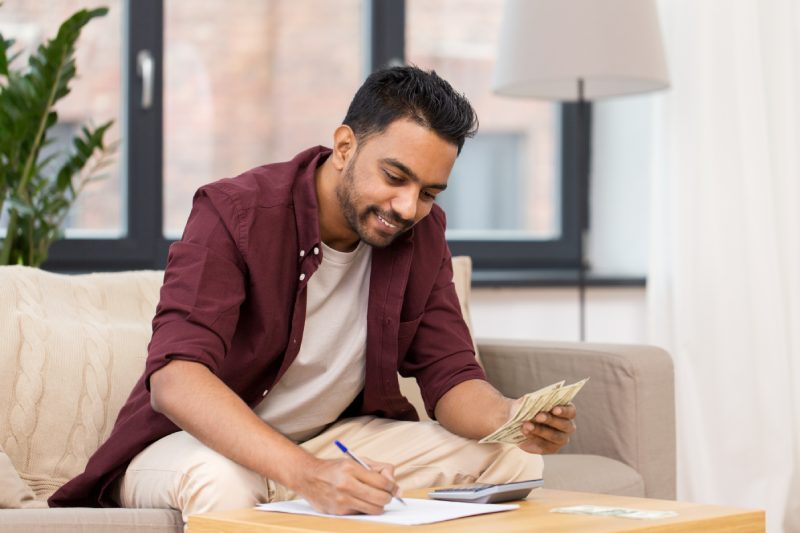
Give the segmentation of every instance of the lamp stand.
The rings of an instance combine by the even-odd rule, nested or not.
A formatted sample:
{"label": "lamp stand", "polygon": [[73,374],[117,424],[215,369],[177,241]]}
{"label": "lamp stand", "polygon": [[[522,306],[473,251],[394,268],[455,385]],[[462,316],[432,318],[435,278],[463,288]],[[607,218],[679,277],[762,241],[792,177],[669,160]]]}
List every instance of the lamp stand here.
{"label": "lamp stand", "polygon": [[581,342],[586,341],[586,275],[588,267],[586,256],[586,250],[589,222],[589,177],[590,169],[589,162],[590,154],[587,140],[588,116],[588,107],[584,92],[584,78],[578,78],[577,124],[578,128],[578,184],[579,206],[578,212],[579,235],[579,249],[578,288],[579,296],[579,337]]}

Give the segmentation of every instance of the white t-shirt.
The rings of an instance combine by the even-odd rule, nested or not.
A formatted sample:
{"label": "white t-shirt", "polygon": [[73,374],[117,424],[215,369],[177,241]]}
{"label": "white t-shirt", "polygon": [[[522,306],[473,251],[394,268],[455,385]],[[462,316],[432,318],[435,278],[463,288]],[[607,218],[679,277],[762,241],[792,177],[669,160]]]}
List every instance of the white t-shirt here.
{"label": "white t-shirt", "polygon": [[372,248],[361,241],[353,252],[340,252],[322,244],[322,262],[307,284],[307,305],[304,332],[299,353],[278,383],[255,409],[256,413],[274,428],[296,442],[302,442],[311,438],[337,419],[363,388],[365,380],[365,362],[367,327],[367,312]]}

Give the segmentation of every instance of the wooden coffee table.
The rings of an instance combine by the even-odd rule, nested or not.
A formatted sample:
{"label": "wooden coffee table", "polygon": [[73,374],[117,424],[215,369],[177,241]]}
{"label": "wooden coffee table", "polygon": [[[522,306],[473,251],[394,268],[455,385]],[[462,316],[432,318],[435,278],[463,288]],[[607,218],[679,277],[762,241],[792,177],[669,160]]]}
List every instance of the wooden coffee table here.
{"label": "wooden coffee table", "polygon": [[[488,531],[517,532],[541,531],[554,532],[606,532],[629,531],[668,532],[763,532],[765,528],[765,513],[761,510],[749,510],[683,502],[541,489],[535,489],[526,500],[518,502],[521,507],[516,510],[418,526],[400,526],[333,518],[327,518],[267,512],[250,509],[211,513],[189,517],[188,532],[193,533],[226,532],[231,533],[258,532],[318,532],[322,531],[345,532],[442,532],[451,531],[484,533]],[[678,517],[654,520],[640,520],[612,517],[551,513],[549,509],[575,505],[597,505],[655,510],[677,511]],[[425,498],[428,490],[411,491],[403,496]]]}

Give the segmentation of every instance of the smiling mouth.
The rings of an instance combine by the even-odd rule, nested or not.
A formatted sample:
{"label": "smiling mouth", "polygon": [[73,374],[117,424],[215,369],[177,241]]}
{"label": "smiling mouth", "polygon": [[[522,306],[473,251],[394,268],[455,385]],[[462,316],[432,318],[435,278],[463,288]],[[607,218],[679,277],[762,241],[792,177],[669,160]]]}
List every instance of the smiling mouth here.
{"label": "smiling mouth", "polygon": [[385,226],[390,229],[397,229],[398,227],[399,226],[390,223],[376,213],[376,215],[379,221]]}

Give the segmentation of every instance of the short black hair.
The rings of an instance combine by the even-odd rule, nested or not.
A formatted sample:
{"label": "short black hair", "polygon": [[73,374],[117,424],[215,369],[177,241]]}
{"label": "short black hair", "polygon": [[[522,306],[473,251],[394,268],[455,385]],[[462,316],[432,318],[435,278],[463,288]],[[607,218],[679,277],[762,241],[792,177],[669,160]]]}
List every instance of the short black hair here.
{"label": "short black hair", "polygon": [[351,128],[360,142],[370,136],[385,131],[392,122],[399,119],[409,119],[432,130],[444,139],[457,146],[459,155],[466,138],[474,136],[478,129],[477,115],[465,96],[456,92],[449,83],[437,75],[435,71],[425,71],[415,66],[399,66],[376,71],[370,75],[356,93],[349,107],[343,123]]}

